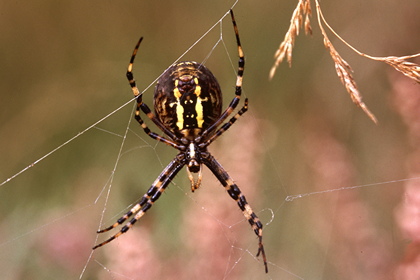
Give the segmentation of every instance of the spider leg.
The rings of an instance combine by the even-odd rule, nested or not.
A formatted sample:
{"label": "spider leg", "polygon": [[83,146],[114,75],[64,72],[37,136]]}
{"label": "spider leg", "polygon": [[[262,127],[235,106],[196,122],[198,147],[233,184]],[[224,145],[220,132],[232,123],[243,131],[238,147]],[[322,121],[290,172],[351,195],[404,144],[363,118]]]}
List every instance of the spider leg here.
{"label": "spider leg", "polygon": [[198,146],[201,148],[205,147],[209,145],[215,140],[232,126],[236,121],[238,119],[248,110],[248,98],[246,98],[244,104],[244,105],[238,112],[235,116],[234,116],[227,122],[221,127],[207,140]]}
{"label": "spider leg", "polygon": [[[182,149],[181,146],[172,140],[166,139],[167,138],[161,136],[154,132],[152,132],[144,122],[140,116],[140,112],[139,107],[142,106],[145,108],[142,108],[143,112],[150,112],[146,115],[150,118],[155,122],[155,118],[158,121],[157,119],[144,102],[140,105],[138,104],[136,109],[135,116],[136,121],[140,124],[146,134],[150,136],[153,139],[164,143],[177,149]],[[160,127],[159,124],[158,127]],[[165,130],[167,130],[166,127]]]}
{"label": "spider leg", "polygon": [[[135,58],[140,45],[144,37],[141,37],[136,45],[131,57],[128,67],[126,75],[134,95],[136,97],[137,105],[135,116],[136,121],[140,124],[146,134],[147,134],[152,138],[156,140],[164,143],[168,145],[179,149],[179,145],[174,142],[176,138],[175,134],[163,125],[160,121],[151,111],[147,104],[143,103],[142,98],[142,94],[139,90],[136,84],[132,71]],[[140,113],[140,109],[144,112],[148,118],[152,120],[163,132],[171,138],[171,141],[151,131],[141,118]]]}
{"label": "spider leg", "polygon": [[135,214],[135,216],[121,228],[121,230],[111,237],[103,242],[93,247],[95,249],[104,245],[110,242],[126,232],[151,208],[154,203],[160,196],[164,191],[171,181],[183,167],[185,164],[185,162],[181,161],[176,157],[162,172],[139,202],[133,207],[127,213],[117,220],[117,222],[110,226],[104,229],[96,231],[100,233],[106,232],[120,225],[126,221],[129,217]]}
{"label": "spider leg", "polygon": [[231,198],[236,201],[243,214],[250,224],[255,233],[258,237],[259,242],[259,246],[258,251],[256,256],[262,255],[266,273],[268,273],[267,261],[263,244],[262,239],[262,233],[263,225],[246,200],[245,196],[241,192],[237,185],[235,184],[233,180],[216,159],[209,154],[207,158],[203,158],[203,163],[208,167],[221,183],[227,191]]}
{"label": "spider leg", "polygon": [[238,62],[237,81],[236,80],[235,96],[232,100],[229,105],[216,122],[215,122],[204,131],[202,134],[203,138],[214,130],[227,119],[237,106],[240,100],[242,92],[242,83],[243,75],[245,64],[244,53],[241,44],[238,30],[234,16],[233,12],[234,11],[230,10],[231,17],[234,30],[236,37],[239,58]]}

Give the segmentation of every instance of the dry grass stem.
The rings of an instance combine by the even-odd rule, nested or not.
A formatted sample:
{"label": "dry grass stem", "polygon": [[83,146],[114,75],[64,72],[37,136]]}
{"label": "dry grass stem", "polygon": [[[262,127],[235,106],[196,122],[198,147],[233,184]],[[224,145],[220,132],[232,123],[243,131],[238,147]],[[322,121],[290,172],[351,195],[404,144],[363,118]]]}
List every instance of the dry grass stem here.
{"label": "dry grass stem", "polygon": [[391,56],[383,58],[383,61],[388,64],[395,68],[395,69],[403,74],[408,77],[414,80],[418,83],[420,83],[420,67],[419,65],[412,62],[407,61],[406,59],[413,58],[419,56],[420,56],[419,52],[418,54],[409,56],[399,57]]}
{"label": "dry grass stem", "polygon": [[355,80],[352,75],[353,70],[349,64],[340,56],[331,43],[326,37],[324,40],[325,45],[329,50],[332,58],[335,64],[336,72],[342,83],[345,87],[351,98],[353,102],[363,110],[369,117],[374,123],[377,123],[377,119],[370,111],[362,100],[362,97],[357,87]]}
{"label": "dry grass stem", "polygon": [[[420,66],[407,60],[418,57],[420,53],[406,56],[401,56],[375,57],[362,53],[356,49],[336,33],[332,27],[328,24],[323,15],[318,0],[315,0],[318,23],[324,39],[324,46],[328,49],[335,64],[335,68],[338,76],[355,104],[361,108],[369,117],[373,122],[377,123],[377,119],[370,111],[362,100],[362,96],[357,87],[355,80],[352,75],[353,71],[349,64],[341,57],[332,44],[323,28],[323,24],[340,40],[351,49],[361,56],[366,57],[373,60],[385,62],[401,73],[420,84]],[[292,60],[292,50],[294,46],[295,38],[299,35],[299,31],[303,26],[306,34],[312,34],[312,29],[310,23],[311,9],[309,0],[299,0],[298,4],[293,13],[290,26],[284,38],[274,56],[275,62],[270,71],[268,79],[272,79],[275,74],[277,68],[286,56],[290,67]]]}
{"label": "dry grass stem", "polygon": [[332,44],[327,35],[321,23],[321,17],[323,18],[321,10],[317,0],[316,2],[316,6],[318,21],[322,34],[324,38],[324,43],[325,47],[329,50],[331,56],[335,64],[336,72],[342,83],[345,87],[351,98],[353,102],[363,110],[374,123],[377,123],[377,119],[370,111],[362,100],[362,97],[357,87],[355,80],[352,75],[353,71],[350,65],[341,57]]}
{"label": "dry grass stem", "polygon": [[299,0],[298,4],[294,11],[291,19],[289,28],[284,38],[274,56],[275,62],[270,71],[269,75],[269,79],[272,79],[275,73],[277,68],[286,56],[290,67],[291,66],[292,58],[292,51],[294,44],[295,38],[299,35],[299,31],[303,26],[306,34],[312,34],[312,29],[310,23],[311,9],[309,0]]}
{"label": "dry grass stem", "polygon": [[[398,57],[396,56],[380,57],[376,57],[365,54],[356,49],[335,32],[335,30],[328,24],[323,15],[319,5],[318,1],[316,0],[316,4],[317,12],[318,16],[331,32],[340,40],[351,49],[355,52],[361,56],[371,59],[371,60],[382,61],[392,66],[392,67],[406,76],[414,80],[418,83],[420,83],[420,66],[415,63],[406,60],[414,58],[420,56],[420,53],[412,55],[402,56]],[[318,20],[320,25],[321,25],[319,18]]]}

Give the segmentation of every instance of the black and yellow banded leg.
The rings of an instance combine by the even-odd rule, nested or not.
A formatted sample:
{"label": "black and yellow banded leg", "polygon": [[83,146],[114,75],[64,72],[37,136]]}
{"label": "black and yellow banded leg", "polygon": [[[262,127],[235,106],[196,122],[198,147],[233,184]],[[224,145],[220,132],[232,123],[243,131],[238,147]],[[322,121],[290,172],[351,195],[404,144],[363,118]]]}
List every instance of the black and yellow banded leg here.
{"label": "black and yellow banded leg", "polygon": [[[132,90],[133,94],[136,98],[137,106],[135,114],[135,118],[139,123],[145,132],[151,137],[156,140],[160,141],[173,147],[178,148],[174,141],[176,138],[175,134],[159,121],[159,119],[152,113],[150,109],[142,100],[142,94],[139,90],[136,84],[133,73],[132,73],[134,61],[138,50],[143,39],[143,37],[141,37],[135,47],[132,54],[127,70],[126,75]],[[140,115],[140,110],[144,112],[148,118],[152,120],[171,140],[166,139],[151,131],[147,126],[142,119]]]}
{"label": "black and yellow banded leg", "polygon": [[164,170],[158,177],[141,200],[124,215],[120,218],[112,225],[104,229],[96,231],[100,233],[106,232],[124,223],[130,216],[135,215],[131,220],[122,227],[120,231],[103,242],[93,247],[95,249],[104,245],[110,242],[118,237],[127,231],[147,212],[158,199],[172,180],[183,167],[185,164],[184,162],[180,162],[176,157]]}
{"label": "black and yellow banded leg", "polygon": [[255,233],[258,237],[259,242],[259,246],[258,251],[256,256],[262,255],[266,273],[268,269],[267,261],[263,244],[262,239],[262,233],[263,225],[246,200],[245,196],[241,192],[239,188],[217,160],[213,156],[209,155],[207,158],[203,159],[203,163],[208,167],[221,183],[227,191],[231,198],[236,201],[243,214],[248,221]]}
{"label": "black and yellow banded leg", "polygon": [[230,10],[231,17],[233,25],[237,43],[238,54],[239,58],[238,63],[237,77],[235,91],[235,96],[232,100],[229,105],[226,109],[221,115],[216,122],[215,122],[205,130],[202,134],[203,138],[204,137],[209,134],[225,121],[229,116],[235,109],[239,103],[242,93],[242,85],[243,75],[245,67],[245,62],[244,53],[241,44],[239,36],[238,27],[237,27],[233,12],[234,11]]}
{"label": "black and yellow banded leg", "polygon": [[[181,149],[181,146],[179,145],[175,142],[157,134],[157,133],[151,131],[143,120],[140,116],[140,109],[138,105],[136,112],[135,113],[135,119],[140,125],[146,134],[152,138],[153,139],[164,143],[177,149]],[[161,124],[160,122],[150,110],[146,104],[142,103],[140,106],[143,112],[145,112],[148,117],[154,122],[156,123],[157,122]],[[164,127],[163,126],[162,131],[170,137],[175,137],[175,135],[168,130],[168,129]],[[159,125],[156,126],[160,127]]]}
{"label": "black and yellow banded leg", "polygon": [[234,116],[227,122],[214,133],[214,135],[202,144],[200,144],[200,147],[205,147],[209,145],[215,140],[232,126],[236,121],[238,119],[248,110],[248,98],[246,98],[244,104],[244,105],[238,112],[235,116]]}

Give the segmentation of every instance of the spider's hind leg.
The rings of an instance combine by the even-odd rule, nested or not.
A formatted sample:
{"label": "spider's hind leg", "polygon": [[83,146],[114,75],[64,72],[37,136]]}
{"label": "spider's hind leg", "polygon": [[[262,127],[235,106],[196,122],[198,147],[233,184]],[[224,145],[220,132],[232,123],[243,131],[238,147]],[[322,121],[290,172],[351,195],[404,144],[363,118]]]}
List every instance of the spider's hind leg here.
{"label": "spider's hind leg", "polygon": [[171,161],[165,169],[161,173],[140,201],[128,212],[120,218],[112,225],[104,229],[98,231],[98,233],[106,232],[122,224],[131,216],[134,214],[136,215],[128,222],[115,234],[106,240],[94,246],[93,249],[103,246],[115,239],[126,232],[151,208],[154,203],[161,195],[172,180],[183,167],[186,162],[180,161],[177,156],[173,161]]}
{"label": "spider's hind leg", "polygon": [[246,200],[245,196],[241,192],[237,185],[233,181],[233,180],[220,164],[213,156],[209,155],[208,158],[204,159],[203,162],[212,172],[226,189],[231,198],[235,200],[257,236],[259,241],[259,246],[257,254],[257,257],[261,255],[264,263],[266,273],[268,272],[268,268],[267,261],[263,244],[262,239],[262,233],[263,225]]}

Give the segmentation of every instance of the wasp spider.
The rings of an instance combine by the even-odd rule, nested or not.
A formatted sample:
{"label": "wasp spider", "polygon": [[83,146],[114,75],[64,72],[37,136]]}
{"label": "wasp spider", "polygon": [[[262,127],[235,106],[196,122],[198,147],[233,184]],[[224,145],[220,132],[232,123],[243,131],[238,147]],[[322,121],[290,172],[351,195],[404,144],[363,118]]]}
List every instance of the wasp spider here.
{"label": "wasp spider", "polygon": [[[203,65],[193,61],[179,62],[169,67],[158,80],[154,94],[154,114],[144,102],[135,81],[132,72],[134,60],[141,42],[141,37],[133,52],[127,71],[127,77],[137,102],[137,108],[135,114],[136,120],[150,137],[173,147],[179,151],[176,156],[161,173],[138,203],[112,225],[104,229],[98,231],[98,233],[106,232],[124,223],[120,231],[105,241],[97,245],[93,249],[103,246],[128,231],[152,206],[158,199],[178,172],[185,166],[191,183],[191,190],[193,191],[199,188],[202,178],[202,164],[206,165],[222,184],[231,198],[235,200],[257,236],[259,241],[257,258],[261,253],[266,273],[268,269],[262,238],[262,224],[233,180],[217,160],[208,152],[207,147],[234,124],[237,119],[248,110],[248,100],[245,99],[243,107],[232,117],[226,121],[235,109],[240,101],[242,89],[242,80],[245,61],[237,27],[232,10],[230,12],[236,37],[239,59],[235,95],[227,108],[222,113],[222,95],[220,87],[216,79],[210,71]],[[162,137],[151,131],[141,118],[140,110],[166,135]],[[133,214],[134,216],[130,221],[126,222]],[[195,180],[193,173],[198,173]]]}

